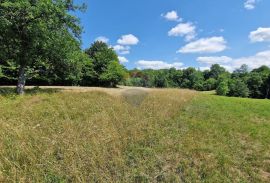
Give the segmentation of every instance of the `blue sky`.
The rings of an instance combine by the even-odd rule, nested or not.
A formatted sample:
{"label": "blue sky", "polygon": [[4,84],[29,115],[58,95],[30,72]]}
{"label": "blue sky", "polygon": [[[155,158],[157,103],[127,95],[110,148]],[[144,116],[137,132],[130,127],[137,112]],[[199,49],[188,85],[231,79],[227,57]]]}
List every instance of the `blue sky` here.
{"label": "blue sky", "polygon": [[84,28],[84,32],[82,36],[83,48],[89,47],[95,40],[99,39],[108,42],[108,44],[116,49],[122,62],[128,69],[136,68],[151,68],[155,69],[172,67],[179,68],[193,67],[203,69],[209,68],[212,64],[217,63],[231,70],[239,67],[243,64],[247,64],[251,69],[264,65],[270,66],[270,0],[152,0],[77,0],[77,2],[86,2],[88,8],[86,12],[77,14],[81,19],[81,23]]}

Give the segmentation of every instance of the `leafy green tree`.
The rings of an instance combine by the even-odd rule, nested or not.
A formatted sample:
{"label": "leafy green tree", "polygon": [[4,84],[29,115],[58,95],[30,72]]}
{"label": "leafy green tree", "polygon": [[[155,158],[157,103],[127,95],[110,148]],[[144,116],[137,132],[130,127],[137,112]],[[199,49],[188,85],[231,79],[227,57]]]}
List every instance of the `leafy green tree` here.
{"label": "leafy green tree", "polygon": [[252,70],[252,72],[254,72],[261,73],[265,75],[269,75],[270,73],[270,68],[264,65],[265,66],[262,66],[256,69]]}
{"label": "leafy green tree", "polygon": [[244,64],[240,67],[240,68],[235,70],[234,73],[241,74],[245,75],[249,73],[249,69],[248,65]]}
{"label": "leafy green tree", "polygon": [[100,41],[97,41],[93,43],[90,48],[85,51],[86,53],[93,62],[93,68],[96,74],[97,79],[107,68],[110,63],[110,62],[118,60],[118,56],[117,55],[113,49],[108,47],[109,46],[105,43]]}
{"label": "leafy green tree", "polygon": [[85,53],[81,51],[70,51],[71,55],[68,57],[69,59],[65,68],[65,72],[62,72],[62,77],[63,83],[65,83],[68,85],[79,85],[81,81],[84,76],[92,71],[92,65],[91,61]]}
{"label": "leafy green tree", "polygon": [[15,65],[13,61],[8,60],[2,61],[0,60],[1,73],[0,76],[0,84],[3,85],[11,85],[16,84],[17,74],[18,67]]}
{"label": "leafy green tree", "polygon": [[229,89],[228,82],[227,81],[223,81],[219,83],[216,90],[217,95],[225,96],[229,93]]}
{"label": "leafy green tree", "polygon": [[17,64],[19,69],[18,73],[17,94],[23,94],[27,76],[27,68],[33,68],[36,62],[40,60],[51,64],[56,65],[66,62],[68,59],[68,51],[70,46],[74,48],[80,49],[78,39],[81,32],[81,29],[79,25],[79,21],[77,17],[69,13],[70,11],[74,11],[80,8],[80,7],[74,5],[72,0],[56,0],[52,1],[44,0],[0,0],[0,57],[1,59],[8,60],[12,60]]}
{"label": "leafy green tree", "polygon": [[116,52],[105,43],[100,41],[97,41],[92,44],[90,48],[85,51],[85,52],[89,57],[92,61],[93,67],[93,78],[92,80],[94,85],[100,86],[115,87],[117,83],[121,81],[125,76],[126,72],[124,68],[119,62]]}
{"label": "leafy green tree", "polygon": [[210,77],[211,78],[218,79],[219,75],[220,75],[226,72],[226,69],[222,67],[218,64],[215,64],[211,66],[209,75]]}
{"label": "leafy green tree", "polygon": [[167,73],[168,77],[167,75],[168,79],[168,86],[171,87],[179,87],[181,84],[181,80],[183,73],[181,70],[177,70],[174,68],[170,68],[172,69],[167,70],[168,74]]}
{"label": "leafy green tree", "polygon": [[196,73],[196,69],[194,68],[189,67],[189,68],[183,70],[182,80],[181,85],[182,88],[187,88],[192,89],[194,84],[194,81],[193,81],[195,77],[193,77],[197,75],[193,73]]}
{"label": "leafy green tree", "polygon": [[166,75],[164,71],[160,72],[156,72],[154,79],[154,86],[160,88],[164,88],[168,87],[168,81]]}
{"label": "leafy green tree", "polygon": [[120,65],[118,60],[110,62],[105,72],[104,72],[100,75],[100,79],[102,83],[106,86],[112,87],[116,87],[117,84],[124,79],[127,73],[125,70],[125,69],[121,64]]}
{"label": "leafy green tree", "polygon": [[250,97],[255,98],[261,98],[265,97],[263,95],[263,84],[264,84],[262,75],[260,73],[254,72],[252,73],[251,73],[247,82],[248,83],[248,87],[250,91]]}
{"label": "leafy green tree", "polygon": [[240,79],[231,79],[229,82],[229,91],[228,95],[231,96],[237,97],[241,97],[245,98],[249,96],[249,90],[245,82],[244,82]]}
{"label": "leafy green tree", "polygon": [[260,98],[269,98],[269,87],[270,83],[269,80],[270,72],[270,68],[266,66],[262,66],[258,68],[253,70],[251,73],[252,74],[257,73],[261,76],[263,83],[261,87],[261,89],[262,97]]}
{"label": "leafy green tree", "polygon": [[199,91],[203,91],[204,89],[204,80],[203,73],[201,71],[197,71],[193,73],[190,78],[192,83],[192,88],[190,89],[194,89]]}
{"label": "leafy green tree", "polygon": [[217,80],[213,78],[210,78],[208,79],[204,82],[203,87],[205,91],[210,91],[216,89],[217,81]]}
{"label": "leafy green tree", "polygon": [[82,77],[80,83],[80,85],[85,86],[93,86],[95,82],[95,72],[93,66],[93,61],[88,57],[89,56],[85,54],[87,57],[87,59],[85,59],[84,64],[82,70]]}
{"label": "leafy green tree", "polygon": [[206,80],[210,78],[210,70],[204,70],[203,73],[203,75],[205,79]]}

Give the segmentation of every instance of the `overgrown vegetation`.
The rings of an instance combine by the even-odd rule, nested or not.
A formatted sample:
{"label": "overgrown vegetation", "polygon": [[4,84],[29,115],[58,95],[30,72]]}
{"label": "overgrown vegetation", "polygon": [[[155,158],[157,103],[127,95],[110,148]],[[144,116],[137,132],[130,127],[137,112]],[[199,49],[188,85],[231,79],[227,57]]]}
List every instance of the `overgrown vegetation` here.
{"label": "overgrown vegetation", "polygon": [[28,94],[22,97],[6,95],[0,97],[0,181],[5,182],[269,182],[270,138],[269,127],[270,115],[269,110],[270,104],[269,100],[257,100],[230,98],[198,93],[189,90],[167,89],[131,89],[100,89],[101,91],[88,92],[84,93],[55,91],[55,93],[36,93]]}

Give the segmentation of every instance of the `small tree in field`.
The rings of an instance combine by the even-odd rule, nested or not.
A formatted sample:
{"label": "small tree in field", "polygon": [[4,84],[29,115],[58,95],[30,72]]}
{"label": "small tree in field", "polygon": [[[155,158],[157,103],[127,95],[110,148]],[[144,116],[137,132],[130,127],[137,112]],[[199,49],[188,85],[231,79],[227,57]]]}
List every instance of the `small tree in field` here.
{"label": "small tree in field", "polygon": [[55,65],[60,65],[67,61],[70,54],[70,51],[79,50],[79,43],[78,39],[81,32],[78,18],[69,14],[69,11],[74,11],[80,7],[73,5],[73,1],[67,0],[6,0],[0,0],[0,59],[11,60],[15,62],[19,68],[18,73],[17,94],[23,94],[27,76],[26,74],[28,69],[32,69],[36,64],[37,61],[41,61]]}

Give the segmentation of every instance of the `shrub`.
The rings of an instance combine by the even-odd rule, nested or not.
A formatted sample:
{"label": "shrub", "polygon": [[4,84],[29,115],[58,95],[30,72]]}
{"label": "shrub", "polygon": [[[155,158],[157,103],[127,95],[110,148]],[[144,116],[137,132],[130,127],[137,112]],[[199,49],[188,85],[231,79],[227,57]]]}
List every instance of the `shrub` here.
{"label": "shrub", "polygon": [[229,85],[229,96],[239,97],[243,97],[244,98],[249,96],[249,90],[246,84],[242,80],[238,79],[233,79],[235,80],[230,80]]}
{"label": "shrub", "polygon": [[224,81],[220,82],[216,90],[217,95],[220,95],[225,96],[229,93],[229,89],[228,82]]}

